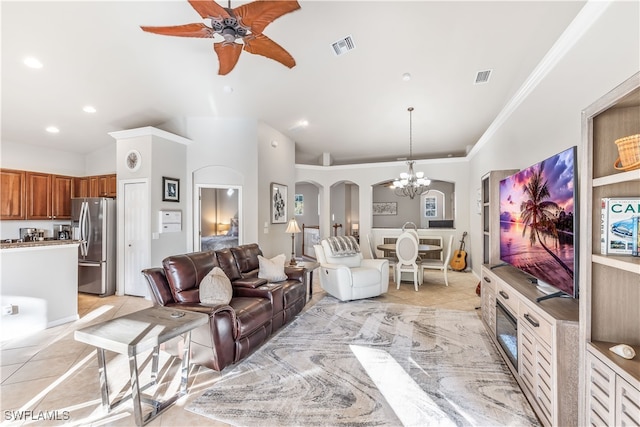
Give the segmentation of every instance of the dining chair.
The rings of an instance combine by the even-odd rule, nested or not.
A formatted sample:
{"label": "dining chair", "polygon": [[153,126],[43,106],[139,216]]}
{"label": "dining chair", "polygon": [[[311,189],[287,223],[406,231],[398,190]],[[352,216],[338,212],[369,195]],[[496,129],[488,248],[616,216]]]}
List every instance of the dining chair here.
{"label": "dining chair", "polygon": [[384,259],[388,260],[389,264],[389,270],[393,270],[394,278],[395,276],[395,267],[397,263],[397,257],[387,256],[379,257],[376,252],[375,245],[373,241],[373,238],[369,233],[366,237],[368,242],[369,252],[372,259]]}
{"label": "dining chair", "polygon": [[418,286],[421,284],[420,277],[423,270],[418,265],[416,261],[418,254],[418,241],[409,233],[404,232],[397,238],[396,245],[396,255],[398,259],[395,269],[396,277],[397,289],[399,289],[401,281],[401,276],[403,272],[408,272],[413,273],[413,279],[415,290],[418,291]]}
{"label": "dining chair", "polygon": [[447,274],[449,265],[448,265],[451,258],[453,242],[453,235],[451,235],[449,239],[448,246],[446,249],[446,256],[442,259],[422,259],[421,268],[422,277],[425,269],[433,269],[442,270],[444,274],[445,285],[449,287]]}

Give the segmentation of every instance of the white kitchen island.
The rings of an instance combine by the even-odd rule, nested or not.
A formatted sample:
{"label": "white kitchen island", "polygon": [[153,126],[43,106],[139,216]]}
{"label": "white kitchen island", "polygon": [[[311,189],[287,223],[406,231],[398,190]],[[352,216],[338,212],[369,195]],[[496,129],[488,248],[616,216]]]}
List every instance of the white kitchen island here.
{"label": "white kitchen island", "polygon": [[[2,341],[54,326],[73,321],[78,319],[78,241],[54,241],[14,243],[1,243],[0,248],[0,304],[3,310],[2,321]],[[12,305],[14,314],[5,314],[5,310],[9,310]]]}

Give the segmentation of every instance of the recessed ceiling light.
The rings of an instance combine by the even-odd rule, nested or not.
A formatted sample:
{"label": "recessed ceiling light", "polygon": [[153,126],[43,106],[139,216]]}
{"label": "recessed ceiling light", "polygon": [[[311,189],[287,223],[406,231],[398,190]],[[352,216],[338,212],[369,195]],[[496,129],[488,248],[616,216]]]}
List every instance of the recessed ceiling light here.
{"label": "recessed ceiling light", "polygon": [[402,79],[405,81],[410,81],[411,79],[411,74],[409,73],[405,73],[402,75]]}
{"label": "recessed ceiling light", "polygon": [[24,59],[24,64],[30,68],[39,69],[43,67],[43,64],[36,58],[32,57],[28,57]]}
{"label": "recessed ceiling light", "polygon": [[50,133],[59,133],[60,130],[56,127],[54,126],[50,126],[46,128],[46,131]]}
{"label": "recessed ceiling light", "polygon": [[94,106],[89,105],[87,105],[83,107],[83,111],[87,113],[95,113],[97,111]]}
{"label": "recessed ceiling light", "polygon": [[234,93],[232,92],[234,91],[233,87],[229,86],[230,85],[226,85],[223,87],[223,91],[228,94]]}

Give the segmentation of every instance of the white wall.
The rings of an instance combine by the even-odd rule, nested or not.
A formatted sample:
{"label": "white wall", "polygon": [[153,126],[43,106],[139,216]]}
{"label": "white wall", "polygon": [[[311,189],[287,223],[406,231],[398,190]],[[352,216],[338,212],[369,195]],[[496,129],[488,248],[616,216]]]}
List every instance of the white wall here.
{"label": "white wall", "polygon": [[[259,159],[258,166],[257,205],[259,234],[257,241],[266,257],[272,257],[283,252],[289,260],[291,252],[291,235],[284,232],[288,224],[271,224],[271,207],[270,186],[272,182],[287,185],[287,220],[293,217],[294,208],[293,204],[295,191],[295,146],[294,142],[274,129],[264,123],[258,123],[258,152]],[[272,144],[274,140],[277,144]]]}
{"label": "white wall", "polygon": [[[578,145],[578,175],[582,174],[581,167],[583,152],[580,146],[581,136],[581,111],[597,99],[631,76],[640,69],[640,2],[613,2],[600,18],[568,52],[495,133],[470,156],[470,178],[466,204],[473,207],[482,175],[491,170],[522,168],[526,167],[574,145]],[[470,257],[474,271],[479,275],[481,262],[481,231],[480,215],[473,213],[470,217]]]}
{"label": "white wall", "polygon": [[[257,121],[250,119],[219,119],[211,117],[198,117],[184,119],[184,136],[188,137],[192,142],[187,151],[185,196],[187,203],[186,227],[193,232],[197,214],[194,210],[195,191],[198,185],[242,186],[242,197],[240,201],[242,216],[240,223],[240,237],[242,243],[249,243],[258,241],[258,154]],[[195,236],[190,232],[186,247],[193,251]]]}

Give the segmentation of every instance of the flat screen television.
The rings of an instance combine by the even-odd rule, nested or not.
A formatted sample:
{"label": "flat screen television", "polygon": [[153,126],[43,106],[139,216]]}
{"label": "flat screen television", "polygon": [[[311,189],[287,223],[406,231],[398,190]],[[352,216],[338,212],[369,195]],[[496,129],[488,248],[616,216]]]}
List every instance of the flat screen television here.
{"label": "flat screen television", "polygon": [[509,264],[527,273],[531,278],[532,283],[537,283],[540,290],[548,295],[538,300],[556,296],[578,297],[577,262],[578,237],[577,190],[576,147],[572,147],[518,172],[500,181],[500,258],[503,263]]}

